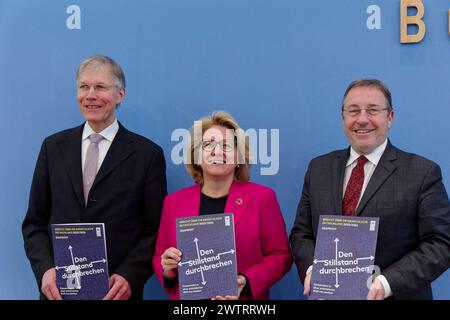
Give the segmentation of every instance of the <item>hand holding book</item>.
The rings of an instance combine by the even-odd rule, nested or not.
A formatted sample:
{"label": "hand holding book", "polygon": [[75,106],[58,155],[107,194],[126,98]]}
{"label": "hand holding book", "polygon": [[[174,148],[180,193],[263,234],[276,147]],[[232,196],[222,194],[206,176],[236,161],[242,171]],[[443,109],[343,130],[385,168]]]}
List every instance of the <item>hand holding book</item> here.
{"label": "hand holding book", "polygon": [[246,278],[244,277],[245,276],[239,275],[237,279],[238,289],[238,296],[232,296],[228,295],[224,296],[217,296],[211,299],[212,300],[238,300],[240,295],[246,284]]}
{"label": "hand holding book", "polygon": [[161,263],[163,267],[163,276],[169,280],[173,280],[178,274],[178,264],[181,260],[181,255],[182,255],[181,251],[173,247],[169,247],[171,248],[166,249],[162,255],[161,256]]}
{"label": "hand holding book", "polygon": [[56,284],[56,271],[55,267],[48,269],[44,274],[42,278],[41,290],[44,295],[50,300],[62,300],[62,298],[59,292],[58,288]]}

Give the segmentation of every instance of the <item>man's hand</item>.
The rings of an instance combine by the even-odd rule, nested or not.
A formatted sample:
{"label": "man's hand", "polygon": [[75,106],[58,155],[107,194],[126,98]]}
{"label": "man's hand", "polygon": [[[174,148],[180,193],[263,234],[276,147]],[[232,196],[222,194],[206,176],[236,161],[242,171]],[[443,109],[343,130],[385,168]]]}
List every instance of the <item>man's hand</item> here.
{"label": "man's hand", "polygon": [[44,274],[42,278],[41,290],[44,295],[50,300],[62,300],[62,298],[56,285],[56,271],[55,267],[48,269]]}
{"label": "man's hand", "polygon": [[178,272],[178,263],[180,262],[182,254],[180,250],[179,250],[175,248],[171,247],[167,249],[166,249],[162,255],[161,256],[161,262],[163,269],[163,273],[164,277],[170,280],[174,279],[177,276]]}
{"label": "man's hand", "polygon": [[385,290],[383,285],[379,279],[377,278],[376,277],[372,284],[368,294],[367,296],[367,300],[384,300],[385,296]]}
{"label": "man's hand", "polygon": [[131,295],[131,288],[127,280],[123,277],[117,274],[113,274],[109,279],[109,285],[110,289],[106,296],[102,299],[105,300],[127,300]]}
{"label": "man's hand", "polygon": [[306,296],[309,296],[310,292],[310,288],[311,278],[312,271],[308,273],[307,272],[304,282],[304,292],[302,293]]}

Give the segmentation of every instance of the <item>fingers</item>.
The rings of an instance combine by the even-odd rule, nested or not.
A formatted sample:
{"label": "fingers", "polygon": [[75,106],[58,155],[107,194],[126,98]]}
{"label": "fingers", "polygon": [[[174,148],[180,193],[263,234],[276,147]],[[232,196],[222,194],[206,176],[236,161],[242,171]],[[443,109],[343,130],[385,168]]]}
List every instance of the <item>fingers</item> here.
{"label": "fingers", "polygon": [[369,291],[367,298],[367,300],[384,300],[384,292],[383,290],[372,287]]}
{"label": "fingers", "polygon": [[45,285],[44,286],[44,282],[41,287],[41,292],[46,296],[48,300],[55,300],[55,298],[53,296],[52,291],[49,284]]}
{"label": "fingers", "polygon": [[177,267],[180,260],[176,260],[171,258],[163,258],[161,261],[162,266],[165,267],[174,268],[172,267]]}
{"label": "fingers", "polygon": [[56,285],[56,270],[54,267],[49,269],[43,274],[42,281],[41,289],[42,293],[50,300],[62,300],[62,298]]}
{"label": "fingers", "polygon": [[246,284],[246,279],[243,275],[239,275],[237,279],[238,291],[238,297],[240,296],[242,291],[244,288]]}
{"label": "fingers", "polygon": [[310,294],[310,290],[311,276],[312,272],[311,272],[307,274],[304,281],[304,290],[303,294],[306,296],[308,296]]}
{"label": "fingers", "polygon": [[53,298],[53,300],[63,300],[62,297],[59,292],[59,291],[55,284],[54,286],[50,286],[50,292]]}
{"label": "fingers", "polygon": [[368,294],[367,296],[367,300],[384,300],[385,296],[385,292],[384,287],[380,281],[379,279],[375,278],[375,279],[372,284]]}
{"label": "fingers", "polygon": [[167,265],[177,264],[181,259],[181,251],[180,251],[177,249],[172,247],[167,249],[166,249],[162,255],[161,256],[162,263],[166,264]]}
{"label": "fingers", "polygon": [[178,266],[178,264],[181,260],[181,255],[182,255],[181,251],[175,248],[171,247],[171,248],[166,249],[162,255],[161,256],[161,264],[163,268],[163,273],[166,278],[171,279],[175,278],[177,274]]}
{"label": "fingers", "polygon": [[246,283],[246,281],[245,277],[240,275],[239,277],[238,275],[237,281],[238,287],[242,287],[240,286],[244,287]]}
{"label": "fingers", "polygon": [[128,289],[127,286],[123,285],[121,287],[114,298],[112,299],[115,300],[126,300],[130,297],[131,293]]}
{"label": "fingers", "polygon": [[131,295],[131,288],[127,280],[124,278],[116,274],[115,274],[110,277],[110,289],[106,296],[105,296],[103,300],[124,300],[128,299]]}
{"label": "fingers", "polygon": [[367,296],[367,300],[375,300],[376,294],[376,290],[374,290],[373,286],[372,286]]}
{"label": "fingers", "polygon": [[48,286],[41,289],[42,293],[46,296],[48,300],[57,300],[56,297],[56,295],[54,295],[55,290],[50,287],[52,286]]}
{"label": "fingers", "polygon": [[228,295],[224,296],[217,296],[211,299],[212,300],[238,300],[238,297],[237,296],[233,296]]}
{"label": "fingers", "polygon": [[103,299],[104,300],[113,300],[114,298],[117,294],[120,288],[117,285],[113,284],[111,288],[110,286],[110,289],[107,294]]}
{"label": "fingers", "polygon": [[376,300],[384,300],[385,298],[385,293],[384,289],[382,290],[378,290],[376,297]]}

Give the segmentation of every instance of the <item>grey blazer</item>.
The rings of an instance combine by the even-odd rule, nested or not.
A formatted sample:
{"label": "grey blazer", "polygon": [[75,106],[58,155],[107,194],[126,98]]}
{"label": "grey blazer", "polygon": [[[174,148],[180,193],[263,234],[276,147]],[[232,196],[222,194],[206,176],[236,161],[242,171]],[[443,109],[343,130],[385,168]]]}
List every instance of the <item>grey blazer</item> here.
{"label": "grey blazer", "polygon": [[[395,299],[432,299],[431,282],[448,269],[450,262],[450,203],[442,179],[440,167],[433,162],[420,156],[399,150],[389,142],[369,182],[356,211],[356,215],[361,216],[380,217],[380,222],[375,261],[388,281]],[[322,214],[342,215],[343,182],[346,163],[349,156],[350,147],[317,157],[311,161],[305,176],[301,199],[298,206],[296,218],[290,236],[290,241],[301,281],[304,282],[308,267],[312,265],[319,218]]]}

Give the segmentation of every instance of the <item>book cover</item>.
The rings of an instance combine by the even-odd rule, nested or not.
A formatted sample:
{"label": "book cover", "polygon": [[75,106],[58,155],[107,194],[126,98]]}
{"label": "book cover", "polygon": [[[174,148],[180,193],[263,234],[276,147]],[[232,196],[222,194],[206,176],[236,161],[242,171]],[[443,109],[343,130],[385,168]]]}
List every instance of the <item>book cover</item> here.
{"label": "book cover", "polygon": [[375,267],[374,262],[378,232],[379,218],[327,215],[321,215],[319,223],[314,258],[311,284],[310,299],[345,300],[365,300],[367,296],[372,280],[372,273]]}
{"label": "book cover", "polygon": [[64,300],[99,300],[105,297],[109,289],[108,278],[109,278],[106,247],[105,230],[103,223],[78,223],[74,224],[52,224],[51,226],[54,256],[56,272],[56,280],[60,293]]}
{"label": "book cover", "polygon": [[178,271],[180,299],[187,300],[210,299],[218,295],[222,296],[229,295],[237,296],[238,292],[237,285],[237,271],[234,226],[233,214],[224,213],[176,219],[177,247],[182,253],[181,261],[179,262]]}

